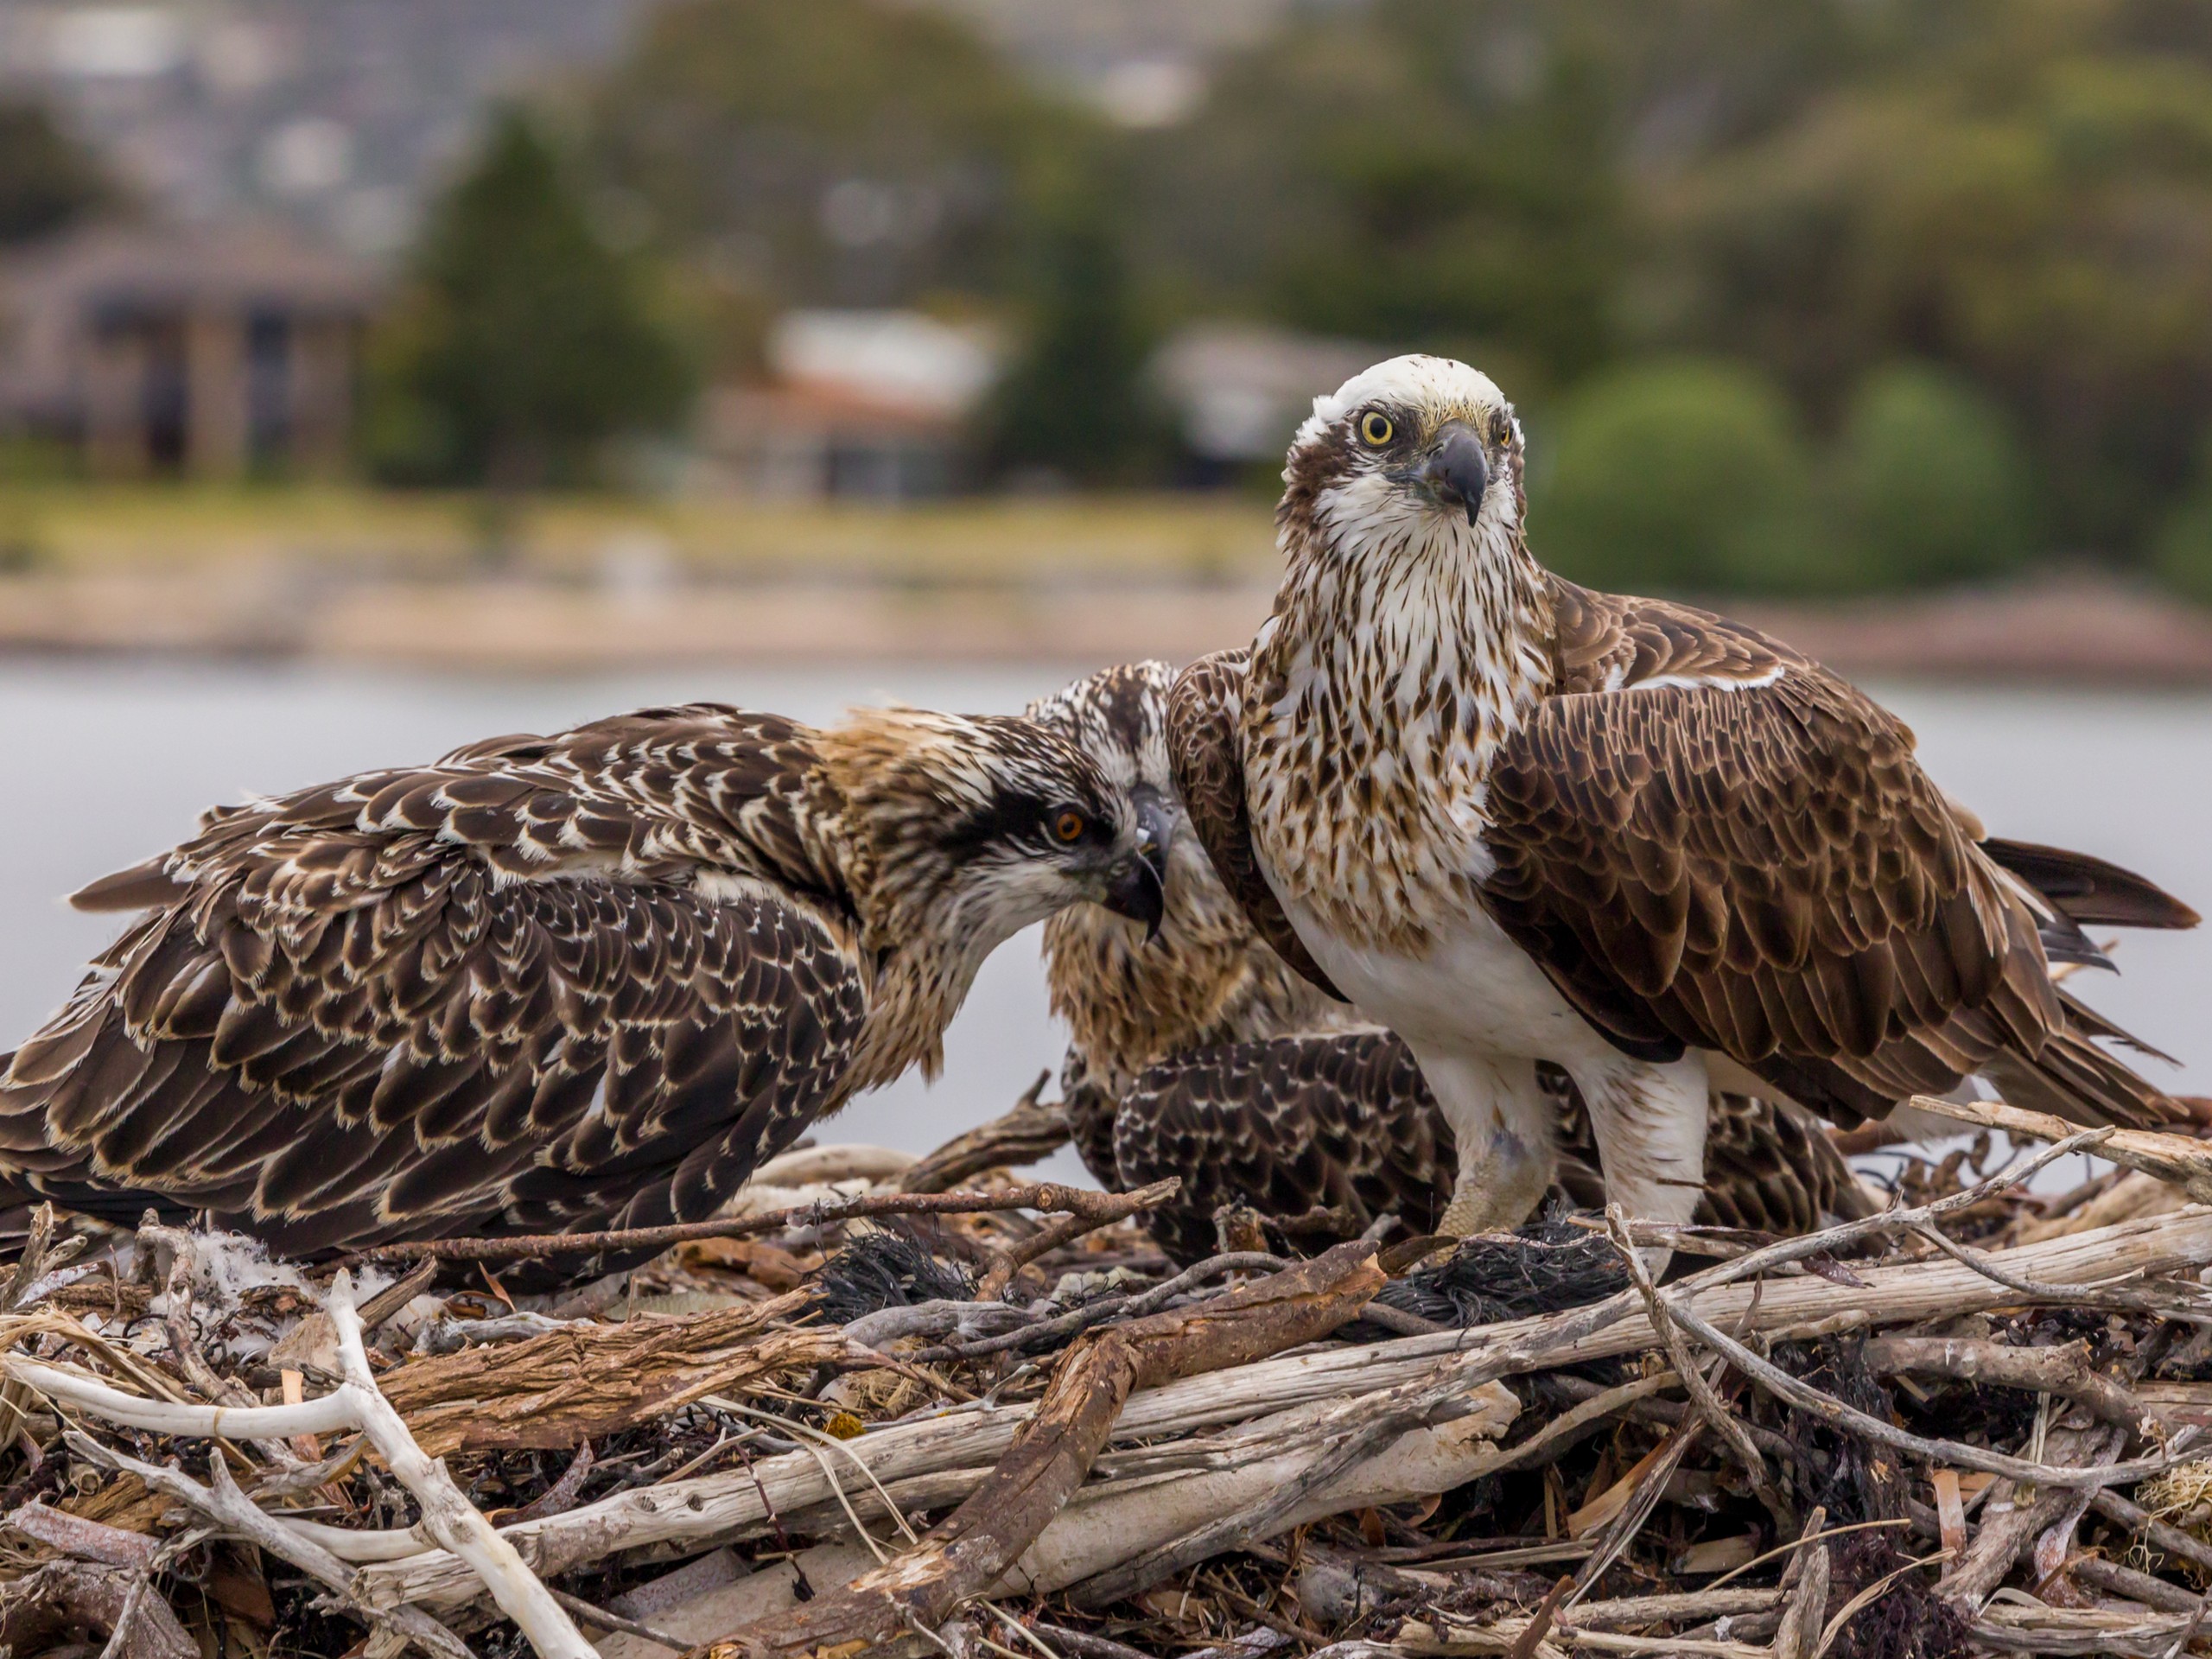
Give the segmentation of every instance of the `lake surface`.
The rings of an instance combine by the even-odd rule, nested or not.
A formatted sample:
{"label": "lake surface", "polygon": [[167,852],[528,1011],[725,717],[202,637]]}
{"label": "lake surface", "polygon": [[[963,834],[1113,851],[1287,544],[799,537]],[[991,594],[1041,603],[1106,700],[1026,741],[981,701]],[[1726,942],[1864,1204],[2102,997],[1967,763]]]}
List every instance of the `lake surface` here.
{"label": "lake surface", "polygon": [[[629,706],[708,697],[823,721],[851,704],[894,698],[970,712],[1009,711],[1071,677],[1046,669],[857,667],[528,679],[475,679],[287,664],[135,664],[69,659],[0,661],[0,773],[9,785],[0,836],[0,1048],[26,1034],[67,995],[81,963],[117,931],[117,918],[73,913],[61,896],[184,837],[202,807],[379,766],[423,761],[459,743],[501,733],[552,730]],[[2001,835],[2088,849],[2140,871],[2203,911],[2212,904],[2212,697],[1897,685],[1877,692],[1916,728],[1933,775]],[[925,1150],[1007,1108],[1042,1069],[1057,1067],[1064,1037],[1050,1022],[1033,932],[1014,939],[990,960],[947,1039],[945,1074],[932,1086],[912,1076],[855,1103],[817,1135]],[[2177,1073],[2145,1063],[2168,1088],[2212,1094],[2212,931],[2183,935],[2129,934],[2118,954],[2123,974],[2077,976],[2073,986],[2111,1016],[2183,1062]],[[1058,1177],[1080,1176],[1065,1152],[1049,1168]]]}

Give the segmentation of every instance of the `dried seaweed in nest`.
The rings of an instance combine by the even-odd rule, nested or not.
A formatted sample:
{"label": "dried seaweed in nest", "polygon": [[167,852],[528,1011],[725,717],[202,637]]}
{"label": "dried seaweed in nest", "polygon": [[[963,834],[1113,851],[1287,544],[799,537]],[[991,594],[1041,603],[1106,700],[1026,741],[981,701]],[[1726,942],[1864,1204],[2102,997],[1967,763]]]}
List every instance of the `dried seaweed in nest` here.
{"label": "dried seaweed in nest", "polygon": [[1615,1250],[1604,1235],[1558,1217],[1526,1225],[1512,1235],[1482,1235],[1465,1240],[1450,1259],[1435,1268],[1419,1269],[1395,1281],[1375,1299],[1379,1302],[1436,1323],[1464,1327],[1559,1311],[1600,1300],[1625,1288],[1629,1280]]}
{"label": "dried seaweed in nest", "polygon": [[[1881,1594],[1852,1618],[1826,1651],[1828,1659],[1960,1659],[1970,1653],[1968,1622],[1955,1605],[1936,1595],[1929,1581],[1917,1572],[1898,1575]],[[1887,1531],[1868,1531],[1840,1536],[1829,1545],[1833,1564],[1829,1602],[1836,1607],[1894,1573],[1909,1560]]]}
{"label": "dried seaweed in nest", "polygon": [[[1833,1524],[1898,1519],[1907,1515],[1905,1477],[1894,1452],[1857,1434],[1837,1431],[1812,1412],[1789,1412],[1783,1429],[1796,1455],[1800,1491],[1807,1503],[1825,1508]],[[1779,1344],[1771,1357],[1777,1364],[1859,1412],[1889,1421],[1895,1411],[1891,1397],[1866,1363],[1864,1338],[1851,1335],[1808,1344]]]}
{"label": "dried seaweed in nest", "polygon": [[938,1255],[906,1228],[886,1227],[862,1233],[826,1261],[817,1279],[810,1306],[828,1324],[843,1325],[887,1307],[911,1306],[931,1300],[971,1300],[975,1294],[974,1279],[964,1267]]}

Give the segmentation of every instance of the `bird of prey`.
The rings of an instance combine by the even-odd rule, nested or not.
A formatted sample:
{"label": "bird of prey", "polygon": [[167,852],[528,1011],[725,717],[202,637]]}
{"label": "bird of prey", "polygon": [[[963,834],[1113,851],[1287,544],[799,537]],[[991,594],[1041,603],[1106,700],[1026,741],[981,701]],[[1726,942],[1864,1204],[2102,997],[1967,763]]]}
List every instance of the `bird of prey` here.
{"label": "bird of prey", "polygon": [[[1148,662],[1102,671],[1029,706],[1030,715],[1069,737],[1132,799],[1166,857],[1166,908],[1155,937],[1090,906],[1064,910],[1046,925],[1045,957],[1053,1007],[1072,1033],[1061,1079],[1064,1112],[1085,1166],[1109,1190],[1126,1190],[1173,1175],[1184,1183],[1175,1198],[1147,1216],[1156,1238],[1179,1260],[1212,1253],[1217,1208],[1236,1203],[1277,1217],[1333,1208],[1357,1230],[1379,1215],[1396,1215],[1412,1233],[1430,1232],[1446,1210],[1459,1169],[1455,1139],[1405,1045],[1293,969],[1258,935],[1185,826],[1166,751],[1166,709],[1174,674],[1165,664]],[[1795,1109],[1748,1096],[1714,1096],[1698,1222],[1795,1233],[1866,1209],[1865,1192],[1819,1126]],[[1565,1130],[1558,1183],[1577,1205],[1599,1208],[1604,1201],[1586,1113],[1564,1075],[1547,1066],[1541,1076]]]}
{"label": "bird of prey", "polygon": [[200,1211],[296,1255],[422,1237],[647,1225],[709,1217],[755,1167],[855,1093],[939,1059],[941,1036],[984,957],[1005,938],[1076,901],[1097,900],[1148,926],[1161,909],[1158,868],[1129,803],[1076,747],[1029,721],[885,709],[824,730],[719,704],[693,703],[609,717],[555,735],[493,739],[424,766],[377,772],[207,814],[192,840],[76,894],[79,909],[139,912],[48,1024],[0,1063],[0,1185],[111,1220]]}
{"label": "bird of prey", "polygon": [[1258,938],[1244,912],[1215,875],[1205,849],[1184,825],[1167,755],[1166,716],[1175,671],[1161,662],[1147,662],[1103,670],[1028,706],[1029,716],[1066,737],[1096,763],[1113,786],[1128,796],[1164,861],[1165,909],[1154,936],[1103,916],[1056,915],[1045,927],[1044,951],[1052,1011],[1070,1025],[1071,1039],[1060,1077],[1063,1098],[1077,1151],[1095,1177],[1117,1191],[1115,1125],[1119,1105],[1145,1069],[1165,1058],[1222,1045],[1260,1041],[1283,1034],[1357,1031],[1370,1025],[1356,1010],[1297,971]]}
{"label": "bird of prey", "polygon": [[1783,1097],[1848,1124],[1980,1076],[2018,1103],[2090,1122],[2158,1122],[2171,1103],[2092,1039],[2119,1033],[2050,981],[2046,951],[2094,955],[2079,924],[2190,925],[2195,914],[2144,882],[2070,855],[2048,855],[2088,887],[2069,900],[2016,870],[1921,769],[1909,728],[1835,675],[1758,631],[1685,605],[1584,590],[1540,566],[1524,538],[1523,435],[1491,380],[1461,363],[1420,355],[1383,362],[1319,399],[1290,447],[1277,522],[1287,574],[1251,648],[1202,659],[1184,672],[1170,701],[1171,758],[1191,821],[1259,932],[1317,982],[1339,989],[1408,1042],[1481,1182],[1461,1183],[1442,1224],[1455,1232],[1516,1224],[1550,1181],[1554,1117],[1536,1065],[1560,1067],[1586,1103],[1609,1194],[1632,1215],[1681,1222],[1696,1200],[1712,1088]]}

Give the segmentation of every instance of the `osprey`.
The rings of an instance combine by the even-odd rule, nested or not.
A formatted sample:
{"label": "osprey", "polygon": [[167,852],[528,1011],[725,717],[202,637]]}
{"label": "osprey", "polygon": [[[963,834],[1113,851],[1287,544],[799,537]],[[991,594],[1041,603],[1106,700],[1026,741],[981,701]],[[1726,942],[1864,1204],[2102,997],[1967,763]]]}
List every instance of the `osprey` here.
{"label": "osprey", "polygon": [[648,709],[555,734],[490,740],[423,766],[377,772],[206,815],[193,840],[76,894],[79,909],[141,912],[46,1027],[0,1063],[0,1176],[15,1195],[126,1221],[145,1208],[207,1212],[292,1255],[436,1236],[645,1225],[709,1217],[757,1166],[857,1092],[939,1060],[941,1036],[986,954],[1012,933],[1079,900],[1096,900],[1150,925],[1160,914],[1159,875],[1131,805],[1078,750],[1029,721],[884,709],[826,730],[714,703]]}
{"label": "osprey", "polygon": [[[1029,705],[1030,716],[1071,738],[1133,802],[1166,857],[1164,917],[1154,936],[1089,906],[1067,909],[1045,925],[1045,956],[1053,1008],[1072,1032],[1061,1078],[1064,1113],[1085,1166],[1109,1190],[1125,1190],[1173,1174],[1185,1183],[1173,1201],[1147,1217],[1164,1249],[1181,1260],[1212,1253],[1217,1207],[1241,1203],[1274,1217],[1338,1207],[1361,1229],[1376,1216],[1396,1215],[1412,1233],[1430,1232],[1447,1206],[1459,1167],[1455,1139],[1405,1045],[1292,969],[1257,934],[1185,825],[1166,753],[1166,708],[1174,675],[1165,664],[1150,662],[1105,670]],[[1809,1230],[1827,1216],[1862,1214],[1869,1202],[1841,1155],[1806,1116],[1758,1098],[1715,1095],[1697,1221],[1782,1232]],[[1567,1136],[1557,1180],[1573,1203],[1603,1203],[1586,1115],[1563,1075],[1546,1066],[1541,1077]]]}
{"label": "osprey", "polygon": [[[2167,1098],[2091,1039],[2120,1034],[2051,982],[2046,953],[2095,960],[2080,922],[2183,927],[2196,916],[2152,887],[2090,859],[1993,842],[1921,770],[1908,728],[1821,666],[1751,628],[1683,605],[1587,591],[1543,569],[1524,542],[1523,440],[1511,408],[1488,378],[1457,361],[1414,355],[1382,363],[1319,399],[1290,447],[1277,523],[1287,567],[1273,612],[1249,648],[1194,663],[1171,698],[1171,758],[1192,822],[1258,931],[1318,982],[1336,987],[1407,1041],[1457,1135],[1466,1170],[1443,1224],[1454,1232],[1516,1224],[1550,1181],[1554,1120],[1537,1065],[1562,1069],[1586,1103],[1610,1196],[1634,1215],[1680,1222],[1695,1203],[1713,1087],[1778,1096],[1848,1124],[1981,1075],[2018,1103],[2087,1122],[2158,1122]],[[2083,890],[2056,902],[2006,862],[2041,868]]]}

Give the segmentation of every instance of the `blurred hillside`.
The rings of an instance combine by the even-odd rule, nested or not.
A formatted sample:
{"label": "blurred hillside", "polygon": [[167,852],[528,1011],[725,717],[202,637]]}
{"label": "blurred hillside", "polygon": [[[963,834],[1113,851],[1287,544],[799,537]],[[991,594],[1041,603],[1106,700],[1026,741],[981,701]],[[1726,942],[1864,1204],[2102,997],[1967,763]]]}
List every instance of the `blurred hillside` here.
{"label": "blurred hillside", "polygon": [[[1216,486],[1262,496],[1295,410],[1350,361],[1412,348],[1452,353],[1489,368],[1522,406],[1531,436],[1534,534],[1542,554],[1574,575],[1643,588],[1820,596],[1999,582],[2034,572],[2102,571],[2212,599],[2212,8],[2164,0],[1217,0],[1211,4],[887,0],[596,0],[547,14],[541,74],[474,73],[474,115],[447,120],[445,160],[408,175],[422,202],[364,355],[360,462],[373,477],[416,485],[718,490],[914,491]],[[134,188],[85,86],[72,85],[66,124]],[[973,359],[973,397],[912,398],[914,365]],[[226,8],[277,39],[321,39],[293,7]],[[206,29],[178,46],[165,75],[216,82]],[[522,90],[528,111],[492,115],[484,99]],[[475,0],[494,34],[520,14]]]}

